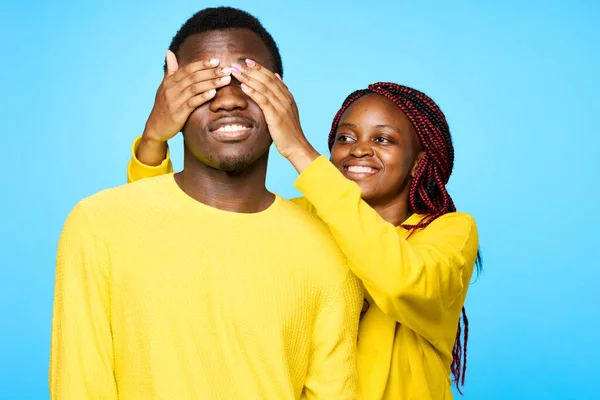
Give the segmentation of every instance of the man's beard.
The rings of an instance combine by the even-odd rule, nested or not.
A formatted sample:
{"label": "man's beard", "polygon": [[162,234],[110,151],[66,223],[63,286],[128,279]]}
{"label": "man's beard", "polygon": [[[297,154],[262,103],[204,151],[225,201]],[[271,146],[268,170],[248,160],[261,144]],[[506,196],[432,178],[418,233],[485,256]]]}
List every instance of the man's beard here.
{"label": "man's beard", "polygon": [[218,159],[211,159],[211,167],[225,172],[236,173],[244,172],[246,170],[253,164],[255,160],[253,160],[247,155],[233,155],[231,156],[221,157]]}

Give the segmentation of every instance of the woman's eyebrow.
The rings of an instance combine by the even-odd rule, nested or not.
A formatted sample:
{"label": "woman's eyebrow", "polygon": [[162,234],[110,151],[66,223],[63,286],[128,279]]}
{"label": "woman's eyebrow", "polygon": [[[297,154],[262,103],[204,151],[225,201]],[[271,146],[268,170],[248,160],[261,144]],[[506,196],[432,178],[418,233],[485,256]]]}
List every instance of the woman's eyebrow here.
{"label": "woman's eyebrow", "polygon": [[388,124],[378,124],[373,126],[376,128],[388,128],[393,130],[399,133],[402,133],[402,130],[393,126],[392,126]]}

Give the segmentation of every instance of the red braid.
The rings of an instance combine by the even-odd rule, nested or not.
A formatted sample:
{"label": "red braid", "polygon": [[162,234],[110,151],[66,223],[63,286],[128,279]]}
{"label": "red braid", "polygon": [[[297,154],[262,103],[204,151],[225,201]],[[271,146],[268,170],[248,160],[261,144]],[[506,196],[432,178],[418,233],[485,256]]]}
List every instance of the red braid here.
{"label": "red braid", "polygon": [[[428,216],[415,225],[401,225],[407,229],[414,230],[424,228],[441,215],[456,211],[454,203],[445,186],[448,182],[453,168],[454,160],[454,150],[448,125],[444,114],[435,102],[429,97],[420,91],[404,86],[387,82],[379,82],[371,85],[366,89],[356,91],[348,96],[334,118],[328,140],[329,150],[333,147],[335,136],[341,117],[351,104],[364,95],[374,93],[383,96],[393,102],[406,116],[413,126],[423,149],[424,153],[416,169],[409,191],[409,204],[411,212]],[[456,338],[452,353],[453,359],[451,366],[451,370],[456,387],[461,394],[460,386],[464,386],[467,359],[468,321],[464,307],[462,311],[462,318],[464,329],[464,339],[461,343],[462,329],[459,316]]]}

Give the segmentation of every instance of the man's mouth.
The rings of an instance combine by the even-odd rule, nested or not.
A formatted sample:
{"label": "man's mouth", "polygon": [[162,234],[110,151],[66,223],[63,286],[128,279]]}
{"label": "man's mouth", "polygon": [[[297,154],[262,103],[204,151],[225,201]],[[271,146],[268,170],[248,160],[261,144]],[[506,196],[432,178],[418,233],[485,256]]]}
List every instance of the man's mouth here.
{"label": "man's mouth", "polygon": [[225,135],[229,134],[234,135],[250,130],[251,128],[247,126],[235,124],[227,124],[229,125],[224,125],[220,127],[214,131],[216,133]]}
{"label": "man's mouth", "polygon": [[248,121],[237,118],[224,118],[219,120],[218,120],[210,126],[209,131],[217,140],[230,142],[233,141],[239,141],[245,139],[251,132],[253,125]]}

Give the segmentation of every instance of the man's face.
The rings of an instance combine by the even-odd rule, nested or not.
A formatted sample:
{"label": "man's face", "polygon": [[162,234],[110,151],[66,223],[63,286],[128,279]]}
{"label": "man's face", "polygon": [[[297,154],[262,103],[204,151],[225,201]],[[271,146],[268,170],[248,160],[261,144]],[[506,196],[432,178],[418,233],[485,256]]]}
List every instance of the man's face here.
{"label": "man's face", "polygon": [[[182,130],[186,147],[196,158],[209,167],[229,172],[242,172],[263,156],[267,156],[271,140],[263,113],[257,104],[250,99],[241,89],[238,81],[233,78],[230,84],[217,90],[213,99],[199,107],[192,112]],[[210,31],[189,36],[182,44],[177,54],[180,68],[194,61],[214,59],[220,59],[220,67],[228,67],[234,63],[243,64],[247,58],[254,60],[272,70],[274,68],[269,50],[257,34],[247,29],[234,29]]]}

